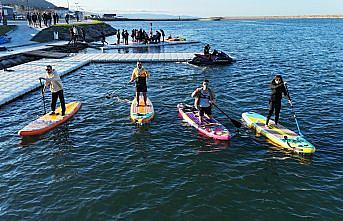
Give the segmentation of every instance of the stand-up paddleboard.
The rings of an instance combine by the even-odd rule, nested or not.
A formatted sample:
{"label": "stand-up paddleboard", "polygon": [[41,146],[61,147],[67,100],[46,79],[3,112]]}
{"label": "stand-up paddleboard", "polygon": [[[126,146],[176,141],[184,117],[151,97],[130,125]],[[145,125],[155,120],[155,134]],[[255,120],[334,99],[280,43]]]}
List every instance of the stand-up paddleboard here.
{"label": "stand-up paddleboard", "polygon": [[218,140],[230,140],[231,136],[229,130],[224,127],[221,123],[214,119],[209,119],[205,117],[204,118],[204,122],[201,124],[199,120],[199,111],[194,108],[191,106],[182,103],[177,105],[178,111],[182,118],[190,125],[194,127],[201,133],[209,137],[211,137]]}
{"label": "stand-up paddleboard", "polygon": [[131,105],[130,114],[131,119],[136,123],[142,124],[150,122],[154,117],[155,114],[154,109],[152,103],[148,97],[147,100],[147,106],[145,106],[143,96],[140,96],[139,104],[140,104],[137,108],[137,101],[136,96],[133,100]]}
{"label": "stand-up paddleboard", "polygon": [[248,127],[253,128],[259,133],[263,135],[269,139],[273,143],[286,149],[293,151],[297,153],[307,154],[311,154],[315,152],[315,147],[305,139],[301,136],[279,124],[276,126],[274,121],[270,120],[269,126],[267,129],[265,126],[266,121],[266,117],[256,113],[252,112],[247,112],[242,114],[243,119],[247,124]]}
{"label": "stand-up paddleboard", "polygon": [[61,107],[57,108],[58,109],[54,112],[57,114],[58,112],[58,115],[51,115],[48,113],[34,121],[29,124],[19,131],[18,134],[21,136],[28,136],[39,135],[45,133],[62,124],[71,118],[77,113],[81,106],[81,102],[72,102],[67,104],[66,103],[66,108],[65,115],[61,117]]}

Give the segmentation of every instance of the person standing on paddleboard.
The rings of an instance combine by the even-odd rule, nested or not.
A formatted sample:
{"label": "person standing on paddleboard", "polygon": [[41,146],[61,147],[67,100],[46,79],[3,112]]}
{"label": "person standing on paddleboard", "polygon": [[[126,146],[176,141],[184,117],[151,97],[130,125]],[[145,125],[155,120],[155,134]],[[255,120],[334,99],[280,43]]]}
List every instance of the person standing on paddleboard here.
{"label": "person standing on paddleboard", "polygon": [[136,90],[137,108],[139,105],[139,99],[141,91],[143,93],[144,101],[145,106],[147,106],[147,78],[150,77],[150,73],[143,67],[141,62],[137,62],[137,66],[133,71],[131,76],[130,83],[136,82]]}
{"label": "person standing on paddleboard", "polygon": [[279,115],[281,110],[281,106],[282,94],[287,97],[289,102],[291,102],[289,95],[288,95],[281,75],[276,75],[272,81],[270,85],[271,91],[272,89],[271,97],[269,101],[269,112],[267,117],[265,126],[268,127],[269,121],[274,111],[275,111],[275,125],[277,125],[279,120]]}
{"label": "person standing on paddleboard", "polygon": [[209,88],[209,82],[208,80],[204,80],[201,88],[197,88],[191,95],[195,100],[194,106],[199,110],[199,120],[202,124],[204,115],[205,113],[209,119],[212,119],[212,103],[215,103],[215,95],[213,91]]}
{"label": "person standing on paddleboard", "polygon": [[46,69],[47,73],[45,77],[46,82],[45,83],[43,90],[43,93],[45,93],[46,88],[50,86],[50,90],[52,94],[51,108],[52,112],[51,111],[50,115],[58,115],[58,113],[55,113],[57,99],[59,98],[61,104],[62,112],[62,116],[66,115],[65,114],[65,109],[66,111],[64,96],[63,91],[63,87],[62,82],[59,75],[57,73],[52,67],[51,65],[48,65]]}

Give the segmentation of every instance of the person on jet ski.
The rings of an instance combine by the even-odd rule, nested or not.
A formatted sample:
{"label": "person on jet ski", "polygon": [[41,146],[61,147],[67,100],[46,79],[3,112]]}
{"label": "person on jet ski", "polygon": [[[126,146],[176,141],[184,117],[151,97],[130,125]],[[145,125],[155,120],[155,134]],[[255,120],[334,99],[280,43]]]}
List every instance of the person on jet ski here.
{"label": "person on jet ski", "polygon": [[204,51],[204,55],[209,57],[210,55],[210,48],[211,48],[209,44],[207,44],[206,46],[205,44]]}

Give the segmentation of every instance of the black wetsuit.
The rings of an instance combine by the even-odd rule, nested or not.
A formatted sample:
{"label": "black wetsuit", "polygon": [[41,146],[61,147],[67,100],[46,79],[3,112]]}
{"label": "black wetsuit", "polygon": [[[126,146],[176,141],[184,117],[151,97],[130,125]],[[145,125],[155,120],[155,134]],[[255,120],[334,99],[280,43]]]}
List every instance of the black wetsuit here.
{"label": "black wetsuit", "polygon": [[276,84],[274,80],[273,80],[270,86],[272,91],[271,97],[269,101],[269,111],[266,122],[266,125],[268,125],[270,119],[275,109],[275,124],[277,124],[279,119],[279,116],[281,108],[282,93],[286,96],[288,96],[287,93],[286,89],[283,83],[277,84]]}

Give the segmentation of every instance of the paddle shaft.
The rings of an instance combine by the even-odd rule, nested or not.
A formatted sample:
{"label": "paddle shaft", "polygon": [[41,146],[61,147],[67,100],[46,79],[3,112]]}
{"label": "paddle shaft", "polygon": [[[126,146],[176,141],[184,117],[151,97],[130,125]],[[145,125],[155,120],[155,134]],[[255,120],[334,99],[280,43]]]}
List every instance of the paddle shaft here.
{"label": "paddle shaft", "polygon": [[138,78],[134,78],[133,80],[128,82],[128,83],[116,90],[110,93],[109,92],[106,96],[106,98],[112,98],[112,97],[117,91],[117,90],[122,89],[124,88],[132,82]]}
{"label": "paddle shaft", "polygon": [[239,128],[241,127],[241,123],[239,121],[235,120],[230,117],[221,109],[214,103],[211,104],[213,105],[222,113],[228,118],[229,118],[232,123],[235,127]]}
{"label": "paddle shaft", "polygon": [[[300,137],[301,135],[302,137],[302,135],[299,124],[297,120],[296,114],[294,110],[292,102],[290,102],[291,110],[293,114],[293,116],[295,120]],[[290,94],[288,88],[287,83],[283,84],[285,85],[285,88],[288,96],[291,101],[291,99]]]}
{"label": "paddle shaft", "polygon": [[46,114],[46,110],[45,99],[44,90],[44,86],[42,82],[42,79],[45,80],[44,78],[39,78],[40,83],[42,90],[41,88],[42,96],[44,110],[44,114]]}

